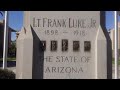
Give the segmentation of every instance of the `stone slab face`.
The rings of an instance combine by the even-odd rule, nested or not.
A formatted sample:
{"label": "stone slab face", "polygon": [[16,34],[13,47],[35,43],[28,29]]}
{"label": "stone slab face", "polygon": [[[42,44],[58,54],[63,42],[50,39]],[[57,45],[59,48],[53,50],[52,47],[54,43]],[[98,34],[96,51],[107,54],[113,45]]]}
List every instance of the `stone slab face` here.
{"label": "stone slab face", "polygon": [[[107,61],[108,63],[107,56],[107,45],[108,45],[106,37],[100,22],[101,22],[101,16],[100,11],[25,11],[24,14],[24,26],[25,28],[30,27],[32,28],[32,31],[26,28],[26,32],[31,31],[31,32],[33,36],[31,40],[32,43],[33,41],[33,48],[31,44],[30,52],[31,51],[33,50],[33,54],[31,54],[33,60],[32,62],[26,59],[24,59],[26,63],[23,64],[24,69],[26,67],[25,64],[29,63],[31,67],[32,66],[32,70],[30,67],[32,78],[28,76],[30,78],[37,79],[41,79],[41,73],[43,79],[107,79],[107,73],[108,75],[107,68]],[[41,68],[41,64],[36,63],[34,63],[38,61],[39,62],[43,62],[42,67],[44,68]],[[35,34],[38,39],[34,39]],[[26,78],[26,75],[23,75],[23,78]],[[41,47],[40,42],[43,46]],[[25,72],[25,70],[22,71]],[[40,51],[42,50],[43,52]]]}

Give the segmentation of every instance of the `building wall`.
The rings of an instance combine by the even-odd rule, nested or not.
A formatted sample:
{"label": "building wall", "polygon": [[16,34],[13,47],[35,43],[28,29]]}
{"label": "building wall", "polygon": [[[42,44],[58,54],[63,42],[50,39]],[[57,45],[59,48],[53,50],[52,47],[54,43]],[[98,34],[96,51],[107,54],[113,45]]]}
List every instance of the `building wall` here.
{"label": "building wall", "polygon": [[3,47],[3,27],[4,26],[0,25],[0,59],[2,57]]}
{"label": "building wall", "polygon": [[[110,35],[112,43],[113,56],[114,57],[115,44],[115,30],[113,29],[110,30]],[[120,22],[119,24],[118,27],[119,25],[118,32],[118,44],[119,54],[119,58],[120,56]]]}
{"label": "building wall", "polygon": [[[3,54],[3,46],[4,34],[4,28],[3,23],[0,23],[0,58],[2,58]],[[9,29],[8,34],[8,49],[11,45],[11,29],[9,27],[8,31]]]}

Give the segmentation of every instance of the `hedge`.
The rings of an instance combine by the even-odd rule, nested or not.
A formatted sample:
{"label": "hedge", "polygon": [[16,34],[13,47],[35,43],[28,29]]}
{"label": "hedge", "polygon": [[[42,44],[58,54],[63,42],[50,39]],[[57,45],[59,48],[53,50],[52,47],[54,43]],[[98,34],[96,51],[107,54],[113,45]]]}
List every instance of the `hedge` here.
{"label": "hedge", "polygon": [[15,73],[12,71],[5,69],[6,70],[0,69],[0,79],[15,79]]}

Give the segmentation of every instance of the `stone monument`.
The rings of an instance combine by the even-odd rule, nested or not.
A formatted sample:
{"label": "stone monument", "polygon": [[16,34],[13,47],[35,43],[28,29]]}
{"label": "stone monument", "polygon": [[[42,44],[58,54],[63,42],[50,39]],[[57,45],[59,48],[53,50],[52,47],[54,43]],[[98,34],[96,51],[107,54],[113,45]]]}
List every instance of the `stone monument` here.
{"label": "stone monument", "polygon": [[16,78],[19,79],[112,79],[112,54],[111,41],[108,33],[105,27],[105,12],[103,11],[24,11],[24,25],[18,37],[17,42],[17,55]]}

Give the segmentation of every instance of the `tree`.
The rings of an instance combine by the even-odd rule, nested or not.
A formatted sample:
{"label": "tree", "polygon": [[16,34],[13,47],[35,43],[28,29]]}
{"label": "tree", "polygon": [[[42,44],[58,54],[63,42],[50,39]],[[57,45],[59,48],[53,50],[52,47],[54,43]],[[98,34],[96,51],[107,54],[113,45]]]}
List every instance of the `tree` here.
{"label": "tree", "polygon": [[16,41],[12,41],[11,43],[11,47],[9,47],[8,52],[9,52],[9,56],[12,57],[16,57]]}

